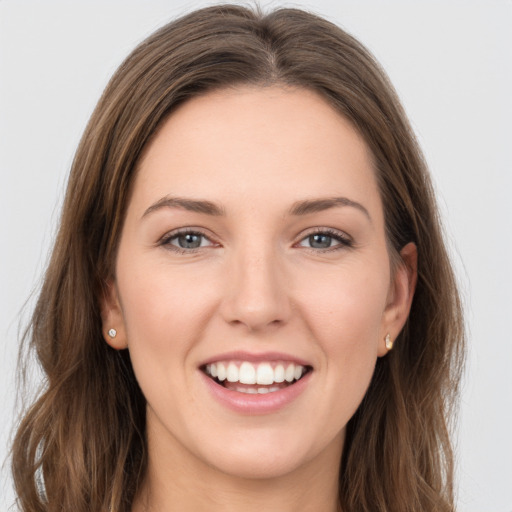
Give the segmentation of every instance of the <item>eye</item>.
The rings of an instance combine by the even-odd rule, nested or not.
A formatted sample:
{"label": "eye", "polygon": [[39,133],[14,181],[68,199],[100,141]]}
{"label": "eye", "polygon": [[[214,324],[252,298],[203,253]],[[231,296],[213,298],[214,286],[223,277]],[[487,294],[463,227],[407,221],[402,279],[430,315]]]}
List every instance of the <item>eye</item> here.
{"label": "eye", "polygon": [[302,247],[321,250],[335,249],[345,247],[349,247],[352,245],[352,241],[346,236],[336,231],[328,230],[320,230],[310,234],[301,240],[298,245]]}
{"label": "eye", "polygon": [[171,246],[170,248],[180,251],[188,251],[205,247],[213,246],[215,244],[202,233],[194,231],[180,231],[182,232],[172,233],[162,239],[161,244],[165,246]]}

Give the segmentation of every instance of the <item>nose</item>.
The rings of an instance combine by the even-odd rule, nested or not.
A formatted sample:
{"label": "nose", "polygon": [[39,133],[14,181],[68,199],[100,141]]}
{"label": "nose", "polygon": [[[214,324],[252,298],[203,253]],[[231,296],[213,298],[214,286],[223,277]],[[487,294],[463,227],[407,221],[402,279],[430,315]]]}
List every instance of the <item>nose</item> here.
{"label": "nose", "polygon": [[286,323],[289,319],[292,309],[290,303],[283,262],[279,258],[272,250],[267,248],[267,250],[252,251],[248,250],[242,251],[231,259],[227,279],[226,291],[221,306],[221,312],[224,320],[232,325],[240,325],[253,332],[260,331]]}

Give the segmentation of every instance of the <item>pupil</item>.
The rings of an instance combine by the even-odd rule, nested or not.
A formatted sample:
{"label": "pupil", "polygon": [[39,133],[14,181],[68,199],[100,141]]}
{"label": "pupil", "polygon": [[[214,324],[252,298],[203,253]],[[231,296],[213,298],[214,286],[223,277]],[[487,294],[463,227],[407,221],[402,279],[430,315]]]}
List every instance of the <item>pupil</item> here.
{"label": "pupil", "polygon": [[322,234],[320,234],[310,235],[309,240],[311,247],[316,248],[328,248],[331,246],[331,242],[332,240],[330,236]]}
{"label": "pupil", "polygon": [[179,236],[178,241],[180,247],[185,248],[196,248],[200,247],[201,243],[201,236],[196,234],[195,234],[190,233]]}

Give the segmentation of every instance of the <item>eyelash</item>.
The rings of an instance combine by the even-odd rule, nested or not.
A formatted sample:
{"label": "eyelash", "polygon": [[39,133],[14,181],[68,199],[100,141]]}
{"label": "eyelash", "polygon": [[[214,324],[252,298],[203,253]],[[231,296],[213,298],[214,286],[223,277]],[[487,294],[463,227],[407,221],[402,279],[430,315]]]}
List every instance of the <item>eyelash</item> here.
{"label": "eyelash", "polygon": [[182,254],[192,254],[205,247],[200,246],[196,248],[182,248],[171,243],[174,240],[181,236],[188,235],[193,235],[201,237],[207,240],[214,246],[219,245],[214,242],[207,236],[203,233],[201,231],[187,228],[183,228],[172,232],[165,235],[161,238],[158,244],[167,248],[177,253]]}
{"label": "eyelash", "polygon": [[[308,233],[297,242],[293,247],[301,247],[315,253],[325,253],[350,248],[354,246],[352,239],[342,232],[329,228],[321,228],[319,227]],[[187,228],[183,228],[163,236],[157,244],[163,246],[179,254],[190,254],[195,253],[203,248],[201,245],[196,248],[181,248],[171,243],[180,236],[191,235],[201,237],[209,241],[212,247],[219,246],[201,231]],[[338,244],[327,248],[321,248],[305,247],[300,245],[304,240],[316,235],[324,235],[338,242]]]}
{"label": "eyelash", "polygon": [[342,232],[335,230],[331,228],[320,228],[316,228],[307,234],[299,241],[297,245],[312,236],[321,234],[322,235],[326,235],[340,243],[332,247],[321,249],[309,247],[304,247],[312,252],[319,253],[317,252],[323,253],[335,251],[350,248],[354,246],[353,240],[347,235]]}

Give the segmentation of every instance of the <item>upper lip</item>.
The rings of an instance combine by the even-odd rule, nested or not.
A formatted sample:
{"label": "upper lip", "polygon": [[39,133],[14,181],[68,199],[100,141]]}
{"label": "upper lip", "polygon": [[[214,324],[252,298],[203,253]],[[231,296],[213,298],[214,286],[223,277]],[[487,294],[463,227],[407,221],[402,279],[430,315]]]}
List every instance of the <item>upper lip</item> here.
{"label": "upper lip", "polygon": [[201,362],[200,367],[210,364],[222,361],[235,361],[233,360],[246,361],[256,363],[264,362],[279,361],[295,363],[295,364],[303,366],[312,366],[310,362],[296,356],[280,352],[265,352],[259,353],[240,351],[232,351],[230,352],[225,352],[211,357]]}

